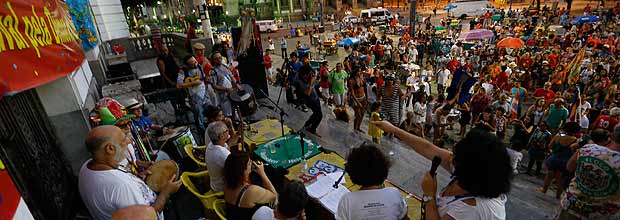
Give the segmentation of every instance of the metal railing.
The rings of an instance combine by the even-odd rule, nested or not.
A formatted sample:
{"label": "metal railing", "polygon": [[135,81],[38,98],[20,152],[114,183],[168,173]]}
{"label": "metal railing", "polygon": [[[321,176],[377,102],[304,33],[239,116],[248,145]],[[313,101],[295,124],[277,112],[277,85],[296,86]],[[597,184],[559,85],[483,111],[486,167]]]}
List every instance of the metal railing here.
{"label": "metal railing", "polygon": [[[113,45],[119,45],[123,46],[125,50],[125,55],[128,63],[137,60],[147,59],[156,57],[158,52],[156,49],[156,44],[151,35],[144,35],[144,36],[125,38],[116,39],[105,42],[105,47],[109,48],[106,54],[111,54],[111,49]],[[186,38],[184,34],[172,33],[162,33],[161,45],[166,45],[173,54],[182,55],[186,54],[185,45]]]}

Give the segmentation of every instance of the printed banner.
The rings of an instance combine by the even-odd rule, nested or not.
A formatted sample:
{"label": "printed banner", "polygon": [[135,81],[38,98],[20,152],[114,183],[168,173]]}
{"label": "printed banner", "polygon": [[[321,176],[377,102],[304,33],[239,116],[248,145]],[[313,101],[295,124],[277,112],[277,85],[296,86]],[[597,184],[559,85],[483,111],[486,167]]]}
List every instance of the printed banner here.
{"label": "printed banner", "polygon": [[95,47],[97,44],[96,29],[90,13],[90,9],[89,4],[87,0],[67,0],[65,1],[69,8],[70,12],[74,24],[80,37],[82,46],[84,51],[88,51]]}
{"label": "printed banner", "polygon": [[0,219],[13,220],[30,220],[34,219],[30,212],[28,208],[14,184],[3,164],[1,160],[0,162]]}
{"label": "printed banner", "polygon": [[14,93],[42,85],[72,72],[81,65],[85,57],[78,34],[70,16],[67,5],[62,0],[49,0],[45,1],[31,0],[0,0],[0,96]]}

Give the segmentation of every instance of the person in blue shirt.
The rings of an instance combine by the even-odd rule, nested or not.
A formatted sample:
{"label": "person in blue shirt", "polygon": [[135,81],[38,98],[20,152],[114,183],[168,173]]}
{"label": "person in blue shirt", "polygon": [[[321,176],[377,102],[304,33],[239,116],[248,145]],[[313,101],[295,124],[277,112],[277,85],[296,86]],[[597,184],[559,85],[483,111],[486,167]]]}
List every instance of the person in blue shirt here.
{"label": "person in blue shirt", "polygon": [[133,103],[127,106],[129,113],[135,115],[135,117],[133,120],[133,124],[140,129],[143,133],[148,133],[152,130],[157,130],[161,129],[161,126],[153,123],[148,117],[143,115],[142,108],[143,104],[135,100],[131,100],[133,101]]}
{"label": "person in blue shirt", "polygon": [[287,102],[296,106],[296,108],[301,109],[305,112],[308,111],[300,97],[295,97],[296,95],[299,96],[299,93],[295,91],[297,87],[295,81],[299,72],[303,65],[298,59],[297,53],[293,52],[290,55],[290,59],[286,66],[288,72],[287,81],[286,94]]}

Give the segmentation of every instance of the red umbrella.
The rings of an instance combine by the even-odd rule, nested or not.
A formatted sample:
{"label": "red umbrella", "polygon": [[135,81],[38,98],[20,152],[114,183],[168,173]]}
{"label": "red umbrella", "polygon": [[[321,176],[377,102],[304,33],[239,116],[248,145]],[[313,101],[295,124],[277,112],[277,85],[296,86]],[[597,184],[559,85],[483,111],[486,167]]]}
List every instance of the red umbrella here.
{"label": "red umbrella", "polygon": [[513,48],[514,49],[523,47],[525,45],[522,39],[512,37],[508,37],[501,40],[497,43],[497,47],[509,48]]}

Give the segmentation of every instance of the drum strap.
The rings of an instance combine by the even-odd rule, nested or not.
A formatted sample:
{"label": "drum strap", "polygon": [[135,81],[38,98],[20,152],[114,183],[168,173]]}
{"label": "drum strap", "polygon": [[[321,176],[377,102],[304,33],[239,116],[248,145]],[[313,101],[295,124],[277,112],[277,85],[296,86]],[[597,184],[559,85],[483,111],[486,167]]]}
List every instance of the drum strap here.
{"label": "drum strap", "polygon": [[[229,81],[232,83],[232,81],[230,77],[230,74],[227,74],[221,71],[223,70],[219,69],[221,68],[213,67],[213,71],[215,71],[217,75],[217,76],[221,76],[220,75],[224,77]],[[224,67],[228,69],[228,67],[224,64],[220,64]],[[217,78],[217,84],[221,83],[219,82],[219,78]]]}
{"label": "drum strap", "polygon": [[[199,65],[198,64],[197,68],[200,75],[200,79],[203,80],[205,79],[205,75],[203,71],[201,66]],[[190,71],[183,71],[184,74],[186,78],[189,77],[190,77],[188,73]]]}

